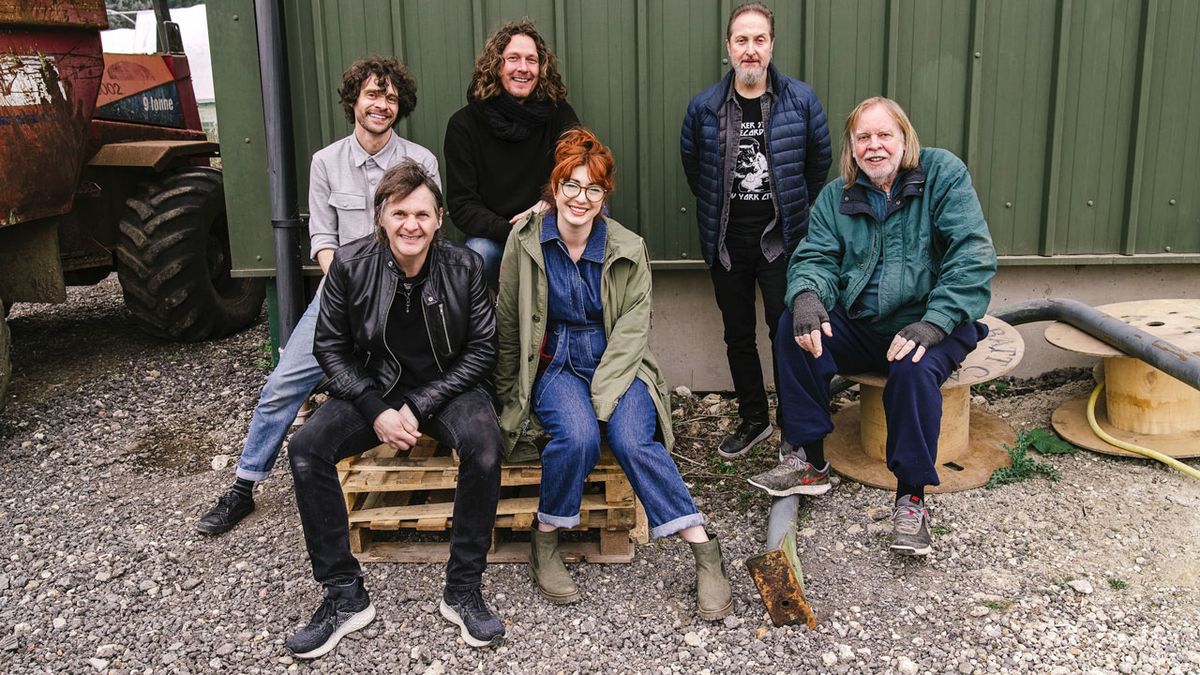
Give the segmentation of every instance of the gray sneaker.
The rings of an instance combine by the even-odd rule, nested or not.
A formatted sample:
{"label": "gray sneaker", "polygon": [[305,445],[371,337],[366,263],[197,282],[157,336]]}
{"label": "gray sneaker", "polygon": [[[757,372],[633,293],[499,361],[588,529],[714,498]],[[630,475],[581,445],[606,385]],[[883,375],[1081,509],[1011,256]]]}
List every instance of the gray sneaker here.
{"label": "gray sneaker", "polygon": [[831,487],[829,479],[829,466],[828,461],[820,471],[803,459],[793,454],[782,456],[780,463],[768,471],[749,478],[748,483],[776,497],[782,497],[795,494],[816,495],[826,494]]}
{"label": "gray sneaker", "polygon": [[896,503],[892,518],[893,523],[891,548],[896,554],[915,556],[925,556],[931,552],[931,533],[929,523],[929,511],[924,501],[909,495],[903,495]]}

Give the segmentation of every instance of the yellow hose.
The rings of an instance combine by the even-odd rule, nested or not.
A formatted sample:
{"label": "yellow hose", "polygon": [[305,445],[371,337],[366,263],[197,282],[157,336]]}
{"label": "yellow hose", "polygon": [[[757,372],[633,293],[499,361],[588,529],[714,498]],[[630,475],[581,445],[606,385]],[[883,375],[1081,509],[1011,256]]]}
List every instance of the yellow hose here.
{"label": "yellow hose", "polygon": [[1089,398],[1086,411],[1088,421],[1093,432],[1103,440],[1111,445],[1158,461],[1196,479],[1200,480],[1200,471],[1160,452],[1120,440],[1110,435],[1101,428],[1096,419],[1095,410],[1098,398],[1106,383],[1101,380],[1094,389]]}

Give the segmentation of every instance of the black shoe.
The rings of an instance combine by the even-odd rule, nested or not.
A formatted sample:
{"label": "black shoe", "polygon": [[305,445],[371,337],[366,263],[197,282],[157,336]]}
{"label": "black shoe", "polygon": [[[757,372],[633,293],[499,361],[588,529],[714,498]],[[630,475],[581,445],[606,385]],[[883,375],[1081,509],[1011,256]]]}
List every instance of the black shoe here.
{"label": "black shoe", "polygon": [[441,614],[449,621],[459,626],[462,639],[469,645],[475,647],[486,647],[496,645],[503,641],[505,634],[505,629],[501,621],[485,604],[480,590],[476,588],[468,591],[457,591],[445,590],[440,607]]}
{"label": "black shoe", "polygon": [[219,498],[217,504],[202,517],[196,524],[196,528],[199,532],[212,535],[219,535],[230,530],[247,515],[254,511],[255,505],[252,497],[242,497],[231,489]]}
{"label": "black shoe", "polygon": [[718,449],[718,453],[725,458],[734,458],[743,455],[757,444],[768,438],[774,430],[771,424],[765,421],[755,421],[743,419],[736,430],[723,439]]}
{"label": "black shoe", "polygon": [[334,649],[342,637],[366,626],[375,618],[376,613],[360,578],[348,586],[326,586],[324,599],[307,626],[301,629],[288,639],[285,646],[295,657],[303,659],[315,659]]}

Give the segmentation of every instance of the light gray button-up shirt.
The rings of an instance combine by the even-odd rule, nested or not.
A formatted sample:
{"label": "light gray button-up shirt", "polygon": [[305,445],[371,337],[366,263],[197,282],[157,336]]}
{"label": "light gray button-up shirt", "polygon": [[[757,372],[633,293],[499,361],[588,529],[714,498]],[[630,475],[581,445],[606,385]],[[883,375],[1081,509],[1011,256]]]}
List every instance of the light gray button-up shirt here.
{"label": "light gray button-up shirt", "polygon": [[352,134],[327,146],[314,154],[310,170],[309,193],[309,229],[311,249],[310,254],[315,260],[318,250],[335,249],[344,244],[370,234],[373,228],[373,199],[375,190],[385,171],[405,158],[411,158],[423,165],[440,187],[441,183],[436,156],[425,147],[403,138],[393,132],[387,144],[373,156],[367,153]]}

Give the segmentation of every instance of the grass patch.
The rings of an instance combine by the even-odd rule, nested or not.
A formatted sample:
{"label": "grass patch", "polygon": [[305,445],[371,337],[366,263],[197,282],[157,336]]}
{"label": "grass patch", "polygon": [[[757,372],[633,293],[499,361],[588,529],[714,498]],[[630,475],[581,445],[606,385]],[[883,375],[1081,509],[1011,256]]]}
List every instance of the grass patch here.
{"label": "grass patch", "polygon": [[1009,600],[988,600],[981,603],[988,608],[1000,612],[1007,612],[1012,607],[1013,602]]}
{"label": "grass patch", "polygon": [[1009,392],[1011,385],[1007,382],[1000,380],[992,380],[987,382],[978,383],[971,386],[972,394],[977,395],[982,395],[986,397],[998,398],[1003,397]]}
{"label": "grass patch", "polygon": [[1110,587],[1114,590],[1118,590],[1118,591],[1126,589],[1129,585],[1127,582],[1119,578],[1113,577],[1109,577],[1107,581]]}
{"label": "grass patch", "polygon": [[932,526],[931,530],[932,534],[939,536],[944,536],[950,534],[953,530],[949,527],[941,524],[937,524]]}
{"label": "grass patch", "polygon": [[1033,450],[1043,455],[1053,455],[1074,454],[1078,449],[1045,429],[1034,429],[1019,431],[1015,446],[1006,446],[1012,466],[994,470],[986,486],[992,488],[1002,485],[1020,482],[1042,475],[1053,481],[1061,480],[1061,475],[1055,467],[1049,464],[1037,461],[1029,456],[1029,450]]}

